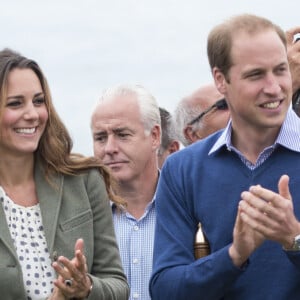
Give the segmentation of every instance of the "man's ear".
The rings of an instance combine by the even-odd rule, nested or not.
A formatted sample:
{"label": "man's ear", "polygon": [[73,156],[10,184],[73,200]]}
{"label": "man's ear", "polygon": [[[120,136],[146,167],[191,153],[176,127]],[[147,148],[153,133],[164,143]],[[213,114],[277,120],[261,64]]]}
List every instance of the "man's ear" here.
{"label": "man's ear", "polygon": [[189,144],[191,144],[195,142],[200,139],[201,139],[201,137],[198,133],[198,132],[194,130],[192,125],[187,125],[184,130],[184,135],[187,140],[188,140]]}
{"label": "man's ear", "polygon": [[156,150],[160,146],[161,138],[161,129],[159,125],[155,125],[151,130],[152,141],[152,145]]}
{"label": "man's ear", "polygon": [[216,86],[219,92],[224,95],[226,92],[226,84],[227,82],[225,77],[223,73],[216,67],[214,67],[212,72],[215,83]]}
{"label": "man's ear", "polygon": [[167,149],[168,150],[170,154],[175,152],[179,150],[180,149],[180,145],[178,141],[177,140],[173,140],[169,145]]}

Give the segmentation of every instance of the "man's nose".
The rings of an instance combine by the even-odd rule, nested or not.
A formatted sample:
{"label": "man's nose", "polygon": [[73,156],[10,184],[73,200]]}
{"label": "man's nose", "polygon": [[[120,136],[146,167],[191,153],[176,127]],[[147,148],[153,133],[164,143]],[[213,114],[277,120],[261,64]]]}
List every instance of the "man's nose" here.
{"label": "man's nose", "polygon": [[274,75],[272,74],[267,77],[264,89],[264,92],[268,94],[275,95],[279,94],[281,91],[281,87],[278,78]]}
{"label": "man's nose", "polygon": [[108,154],[117,152],[118,150],[118,144],[115,137],[113,135],[109,135],[107,139],[107,141],[105,145],[105,153],[109,153]]}

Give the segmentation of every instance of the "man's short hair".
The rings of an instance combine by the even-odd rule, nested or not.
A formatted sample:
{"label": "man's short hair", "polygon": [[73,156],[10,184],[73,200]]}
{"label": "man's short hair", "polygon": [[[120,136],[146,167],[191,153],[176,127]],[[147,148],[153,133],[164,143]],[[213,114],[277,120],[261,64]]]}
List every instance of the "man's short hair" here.
{"label": "man's short hair", "polygon": [[274,30],[282,41],[285,47],[287,45],[285,33],[280,27],[265,18],[254,15],[248,14],[241,14],[243,15],[238,15],[231,18],[213,28],[209,34],[208,38],[207,47],[207,53],[211,70],[216,67],[222,72],[228,82],[230,82],[228,74],[233,62],[232,63],[231,52],[232,44],[234,36],[235,35],[240,32],[245,32],[251,35],[260,32],[270,29],[270,30]]}
{"label": "man's short hair", "polygon": [[152,94],[146,90],[143,86],[135,84],[119,84],[121,85],[114,86],[105,90],[99,100],[100,103],[118,96],[125,96],[132,95],[136,97],[139,107],[141,114],[141,118],[147,133],[150,133],[151,129],[157,124],[161,125],[161,121],[160,117],[159,108],[156,100]]}
{"label": "man's short hair", "polygon": [[161,127],[162,131],[161,138],[161,143],[159,151],[163,151],[167,149],[171,142],[176,139],[176,134],[174,122],[171,114],[165,109],[161,107],[159,107],[160,114],[161,120]]}

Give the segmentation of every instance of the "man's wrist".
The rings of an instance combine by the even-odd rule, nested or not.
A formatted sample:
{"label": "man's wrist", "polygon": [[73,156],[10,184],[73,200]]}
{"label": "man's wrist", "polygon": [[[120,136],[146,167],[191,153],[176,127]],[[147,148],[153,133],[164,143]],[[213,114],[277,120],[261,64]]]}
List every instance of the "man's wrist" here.
{"label": "man's wrist", "polygon": [[244,266],[247,262],[248,258],[246,257],[242,257],[236,250],[236,249],[233,244],[229,247],[229,255],[234,265],[239,268],[243,268]]}
{"label": "man's wrist", "polygon": [[283,249],[287,251],[300,251],[300,234],[299,234],[295,236],[289,246],[283,246]]}

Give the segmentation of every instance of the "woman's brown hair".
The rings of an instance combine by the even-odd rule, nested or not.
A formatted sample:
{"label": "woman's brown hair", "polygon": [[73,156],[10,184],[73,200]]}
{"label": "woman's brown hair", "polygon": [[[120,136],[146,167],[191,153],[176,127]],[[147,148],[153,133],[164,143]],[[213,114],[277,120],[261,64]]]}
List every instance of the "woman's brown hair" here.
{"label": "woman's brown hair", "polygon": [[76,175],[84,172],[92,168],[98,169],[104,180],[109,199],[117,204],[124,204],[122,200],[114,194],[114,191],[116,183],[113,179],[108,169],[102,164],[100,160],[94,157],[87,157],[80,154],[72,153],[73,142],[65,126],[56,111],[53,104],[49,87],[46,79],[39,65],[33,60],[29,59],[10,49],[5,49],[0,52],[0,120],[1,120],[3,110],[7,96],[7,83],[8,75],[12,70],[17,68],[22,69],[31,69],[37,76],[41,84],[48,113],[48,120],[43,134],[40,140],[39,145],[35,153],[35,158],[41,163],[44,170],[46,178],[51,182],[51,175],[59,173],[66,175]]}

